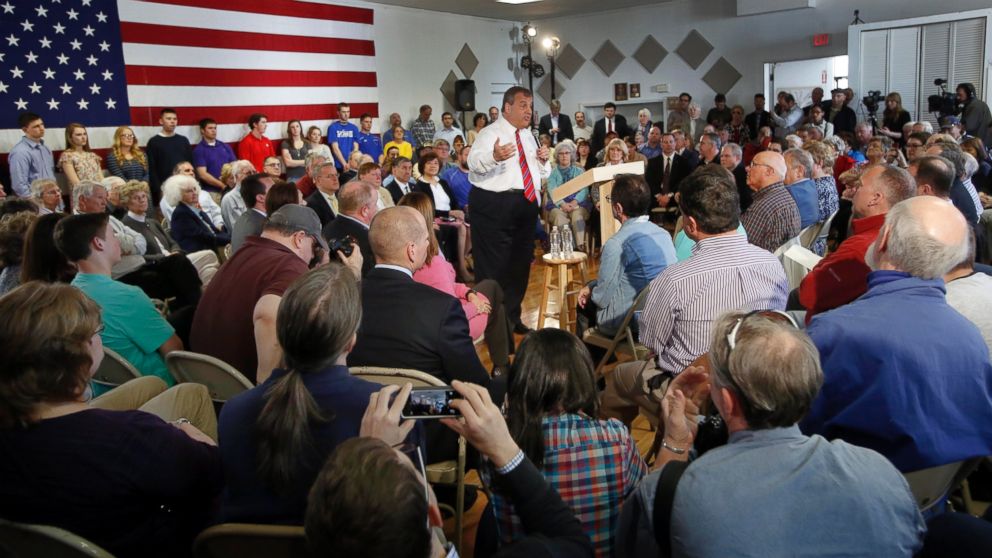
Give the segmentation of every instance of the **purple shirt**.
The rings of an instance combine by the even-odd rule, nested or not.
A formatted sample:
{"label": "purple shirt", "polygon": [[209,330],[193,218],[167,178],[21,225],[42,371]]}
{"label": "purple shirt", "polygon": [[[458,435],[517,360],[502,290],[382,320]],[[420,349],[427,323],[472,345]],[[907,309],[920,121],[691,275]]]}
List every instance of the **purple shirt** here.
{"label": "purple shirt", "polygon": [[[232,162],[236,160],[235,154],[230,146],[220,140],[216,140],[214,145],[209,145],[205,140],[201,140],[195,147],[193,151],[193,159],[194,167],[205,167],[208,173],[215,178],[219,179],[221,175],[221,170],[224,164]],[[204,184],[205,187],[212,190],[216,190],[216,187]]]}

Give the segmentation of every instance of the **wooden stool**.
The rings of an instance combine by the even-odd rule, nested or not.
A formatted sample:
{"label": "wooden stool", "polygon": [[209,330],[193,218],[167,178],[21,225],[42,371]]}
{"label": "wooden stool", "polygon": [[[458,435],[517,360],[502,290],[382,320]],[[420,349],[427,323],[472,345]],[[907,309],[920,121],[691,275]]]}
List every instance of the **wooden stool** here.
{"label": "wooden stool", "polygon": [[[543,260],[546,267],[544,285],[542,292],[538,323],[538,328],[543,328],[545,319],[556,315],[547,311],[549,296],[553,296],[558,305],[559,328],[574,332],[575,320],[572,315],[576,303],[574,301],[579,291],[587,283],[586,262],[588,257],[586,253],[573,251],[570,258],[555,258],[550,254],[543,255]],[[577,270],[581,280],[576,280],[573,274]],[[573,302],[569,303],[569,296],[573,297]],[[557,274],[557,283],[553,280]],[[551,291],[555,291],[554,295],[550,295]]]}

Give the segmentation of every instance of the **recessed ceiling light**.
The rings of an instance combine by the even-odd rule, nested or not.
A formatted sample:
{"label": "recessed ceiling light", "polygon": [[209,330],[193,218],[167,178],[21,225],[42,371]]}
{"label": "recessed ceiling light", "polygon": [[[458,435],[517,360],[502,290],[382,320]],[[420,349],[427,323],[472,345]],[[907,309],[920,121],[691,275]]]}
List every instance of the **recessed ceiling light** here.
{"label": "recessed ceiling light", "polygon": [[517,4],[534,3],[542,0],[496,0],[498,3]]}

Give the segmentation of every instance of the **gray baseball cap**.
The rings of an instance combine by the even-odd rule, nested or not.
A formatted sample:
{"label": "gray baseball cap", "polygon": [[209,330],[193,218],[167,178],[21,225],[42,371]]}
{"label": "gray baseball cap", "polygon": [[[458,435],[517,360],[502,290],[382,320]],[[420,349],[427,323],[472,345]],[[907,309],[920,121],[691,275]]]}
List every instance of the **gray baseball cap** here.
{"label": "gray baseball cap", "polygon": [[286,204],[268,217],[270,223],[291,227],[297,230],[301,230],[313,236],[326,252],[328,245],[321,233],[322,228],[319,218],[312,208],[296,204]]}

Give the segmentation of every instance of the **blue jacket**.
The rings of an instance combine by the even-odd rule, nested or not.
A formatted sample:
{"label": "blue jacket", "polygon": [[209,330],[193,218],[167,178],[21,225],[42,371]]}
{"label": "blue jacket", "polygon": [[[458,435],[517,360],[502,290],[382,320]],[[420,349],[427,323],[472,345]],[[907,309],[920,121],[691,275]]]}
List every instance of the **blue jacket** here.
{"label": "blue jacket", "polygon": [[647,216],[641,216],[625,221],[619,231],[607,241],[603,248],[598,279],[591,283],[592,289],[591,299],[598,307],[597,317],[598,329],[605,334],[612,335],[617,331],[639,292],[667,267],[677,261],[674,244],[668,232],[649,221]]}
{"label": "blue jacket", "polygon": [[813,180],[806,179],[786,186],[786,188],[792,196],[796,203],[799,210],[801,221],[801,228],[805,228],[819,221],[819,209],[818,194],[816,186]]}
{"label": "blue jacket", "polygon": [[170,234],[185,252],[190,253],[203,250],[212,250],[232,242],[229,233],[219,231],[214,227],[208,216],[201,211],[199,216],[186,203],[180,203],[173,212],[170,223]]}
{"label": "blue jacket", "polygon": [[886,456],[903,473],[992,454],[992,368],[987,347],[976,327],[946,303],[943,280],[925,280],[897,271],[874,271],[868,276],[868,292],[849,304],[815,316],[806,330],[819,350],[824,377],[823,387],[801,426],[805,434],[818,434],[872,449]]}

